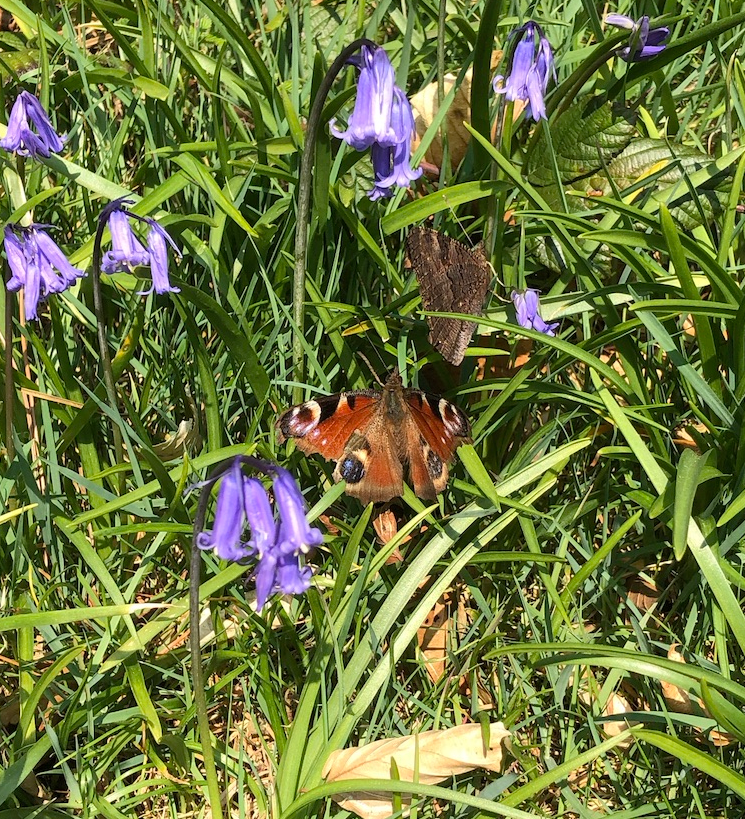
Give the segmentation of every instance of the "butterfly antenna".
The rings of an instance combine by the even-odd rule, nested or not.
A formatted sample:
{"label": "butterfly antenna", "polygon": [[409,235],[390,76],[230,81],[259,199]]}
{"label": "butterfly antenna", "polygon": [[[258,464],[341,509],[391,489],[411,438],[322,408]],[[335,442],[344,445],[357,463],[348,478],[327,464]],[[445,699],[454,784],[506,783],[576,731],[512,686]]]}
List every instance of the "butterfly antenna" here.
{"label": "butterfly antenna", "polygon": [[369,369],[372,375],[375,380],[380,386],[384,386],[384,382],[380,378],[378,374],[371,364],[366,356],[362,353],[358,351],[358,356],[363,360]]}

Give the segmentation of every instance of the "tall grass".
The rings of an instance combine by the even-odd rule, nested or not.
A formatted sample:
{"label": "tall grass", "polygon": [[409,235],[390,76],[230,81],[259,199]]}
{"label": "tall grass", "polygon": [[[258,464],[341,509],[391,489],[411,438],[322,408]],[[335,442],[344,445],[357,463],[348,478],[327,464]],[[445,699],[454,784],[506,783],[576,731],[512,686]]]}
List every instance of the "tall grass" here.
{"label": "tall grass", "polygon": [[[126,273],[104,278],[105,323],[118,394],[113,407],[101,382],[90,276],[50,301],[38,322],[20,322],[16,303],[3,354],[12,359],[12,403],[3,403],[4,466],[0,481],[0,817],[212,816],[196,724],[188,646],[188,558],[195,497],[184,492],[212,466],[237,453],[254,453],[291,467],[326,535],[309,593],[255,613],[244,569],[204,555],[201,634],[213,744],[227,816],[336,814],[320,772],[331,749],[466,721],[501,719],[512,732],[516,762],[502,775],[471,774],[416,810],[541,816],[738,817],[745,815],[743,547],[745,532],[745,324],[742,183],[745,172],[745,18],[738,2],[657,4],[671,29],[670,46],[654,61],[627,65],[611,54],[626,36],[600,24],[606,6],[585,1],[448,4],[440,31],[437,4],[151,2],[25,3],[3,0],[15,24],[0,34],[5,112],[19,84],[38,92],[69,141],[63,154],[23,168],[3,154],[2,221],[17,220],[21,180],[36,221],[51,225],[76,266],[90,267],[97,214],[109,200],[128,194],[141,214],[156,216],[183,248],[174,297],[140,296],[144,280]],[[461,164],[381,203],[369,202],[370,163],[321,132],[314,164],[303,327],[293,322],[293,278],[298,175],[310,105],[325,71],[345,45],[360,35],[385,44],[402,86],[412,93],[438,80],[438,48],[460,83],[473,65],[471,148]],[[367,387],[372,380],[360,353],[384,374],[398,365],[408,384],[442,392],[468,409],[475,433],[439,502],[427,506],[407,489],[398,512],[400,533],[383,548],[370,524],[374,515],[332,483],[330,465],[277,444],[273,422],[293,398]],[[403,261],[406,229],[433,217],[436,228],[473,246],[486,239],[498,280],[463,367],[453,372],[429,346],[415,278]],[[528,16],[540,21],[556,50],[558,79],[549,99],[549,128],[518,121],[494,145],[491,53]],[[448,589],[452,606],[445,674],[433,682],[416,631]],[[556,339],[517,327],[507,304],[511,289],[526,285],[543,289],[544,318],[562,320]],[[323,118],[348,112],[353,92],[352,69],[335,81]],[[193,423],[186,447],[162,448],[183,422]],[[652,6],[623,3],[613,10],[637,18]],[[295,340],[302,342],[302,381],[291,362]],[[397,547],[404,560],[385,563]]]}

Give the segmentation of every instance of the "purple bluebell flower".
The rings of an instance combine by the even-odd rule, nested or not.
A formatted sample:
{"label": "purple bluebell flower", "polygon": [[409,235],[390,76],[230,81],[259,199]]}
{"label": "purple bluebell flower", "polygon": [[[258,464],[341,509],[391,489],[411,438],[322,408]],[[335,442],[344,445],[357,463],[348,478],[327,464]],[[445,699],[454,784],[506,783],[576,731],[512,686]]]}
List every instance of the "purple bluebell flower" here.
{"label": "purple bluebell flower", "polygon": [[539,291],[530,288],[524,291],[513,291],[511,297],[516,313],[517,323],[523,328],[536,330],[548,336],[554,336],[560,322],[547,323],[539,314]]}
{"label": "purple bluebell flower", "polygon": [[[167,232],[153,219],[132,213],[126,206],[131,203],[125,199],[115,201],[104,210],[99,218],[108,219],[108,226],[111,234],[112,248],[104,254],[101,266],[102,271],[109,274],[125,271],[129,271],[138,266],[150,266],[153,284],[149,289],[140,293],[146,295],[154,290],[157,295],[172,292],[180,292],[179,288],[171,286],[168,273],[168,243],[176,254],[180,254],[179,248]],[[146,245],[143,245],[132,229],[131,223],[132,219],[146,223],[149,227]]]}
{"label": "purple bluebell flower", "polygon": [[[308,590],[312,574],[310,567],[302,564],[302,557],[324,540],[321,532],[308,524],[303,498],[291,474],[281,467],[250,457],[237,457],[215,477],[200,485],[209,488],[220,479],[213,529],[198,533],[195,544],[201,549],[214,549],[219,558],[241,562],[256,560],[254,572],[258,610],[262,609],[272,593],[297,594]],[[264,486],[259,479],[245,475],[243,469],[244,464],[273,477],[274,509]],[[244,538],[248,529],[249,539]]]}
{"label": "purple bluebell flower", "polygon": [[65,291],[76,279],[85,275],[84,271],[72,266],[63,252],[46,231],[48,226],[35,224],[25,227],[15,224],[5,226],[4,233],[4,246],[11,274],[6,286],[9,291],[15,292],[23,288],[26,319],[37,319],[38,303],[46,298],[51,294]]}
{"label": "purple bluebell flower", "polygon": [[631,33],[629,38],[628,45],[617,51],[618,55],[627,62],[633,62],[644,61],[652,58],[663,51],[667,46],[663,41],[669,36],[670,30],[666,27],[660,27],[649,30],[649,16],[645,15],[636,21],[627,16],[619,14],[609,14],[604,17],[606,23],[620,28],[629,29]]}
{"label": "purple bluebell flower", "polygon": [[129,271],[134,267],[148,265],[150,258],[149,253],[134,233],[131,226],[128,212],[123,209],[117,209],[110,213],[108,224],[111,236],[112,248],[104,254],[102,265],[102,271],[109,274],[125,271]]}
{"label": "purple bluebell flower", "polygon": [[242,539],[246,524],[244,483],[246,479],[242,472],[240,462],[236,459],[222,478],[218,493],[213,528],[199,533],[196,540],[199,549],[213,549],[220,559],[235,561],[242,561],[251,555],[251,547]]}
{"label": "purple bluebell flower", "polygon": [[546,118],[545,96],[550,75],[554,73],[554,61],[552,48],[539,25],[532,20],[510,33],[512,37],[520,36],[512,56],[507,79],[502,74],[494,77],[493,86],[496,93],[505,95],[507,100],[513,101],[520,100],[527,103],[526,113],[536,121]]}
{"label": "purple bluebell flower", "polygon": [[0,139],[0,147],[21,156],[49,157],[50,153],[59,153],[64,145],[64,137],[60,137],[54,129],[47,113],[37,98],[29,92],[24,90],[17,97],[12,108],[7,127],[6,136]]}
{"label": "purple bluebell flower", "polygon": [[153,284],[149,290],[143,291],[145,295],[155,290],[156,294],[163,294],[169,292],[180,292],[180,288],[171,285],[168,273],[168,245],[169,243],[176,254],[180,256],[180,250],[168,233],[153,219],[146,220],[150,226],[147,238],[147,244],[150,256],[150,267]]}
{"label": "purple bluebell flower", "polygon": [[275,467],[273,488],[281,522],[278,540],[278,547],[282,553],[308,553],[312,547],[319,545],[324,540],[320,531],[310,526],[306,517],[304,500],[291,473],[280,467]]}
{"label": "purple bluebell flower", "polygon": [[405,94],[395,83],[394,70],[384,49],[363,45],[359,56],[349,61],[360,70],[355,106],[345,132],[337,128],[333,119],[330,124],[331,133],[359,151],[370,148],[375,177],[374,187],[368,194],[372,200],[391,195],[393,186],[406,187],[422,174],[422,169],[411,169],[411,143],[415,125],[411,105]]}

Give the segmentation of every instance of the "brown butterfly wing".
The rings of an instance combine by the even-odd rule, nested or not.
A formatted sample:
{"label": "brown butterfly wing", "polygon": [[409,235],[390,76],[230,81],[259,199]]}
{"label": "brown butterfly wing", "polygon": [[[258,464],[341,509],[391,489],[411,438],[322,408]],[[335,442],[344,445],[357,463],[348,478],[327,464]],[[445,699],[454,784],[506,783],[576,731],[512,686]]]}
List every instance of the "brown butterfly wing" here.
{"label": "brown butterfly wing", "polygon": [[448,464],[452,459],[458,446],[471,441],[471,432],[469,420],[460,408],[443,398],[415,390],[405,390],[404,394],[410,417],[407,427],[407,457],[410,478],[418,497],[432,499],[445,488],[448,477]]}
{"label": "brown butterfly wing", "polygon": [[321,397],[290,408],[281,415],[276,423],[279,434],[280,443],[290,438],[296,439],[298,447],[307,454],[319,453],[328,460],[337,460],[342,457],[348,442],[356,430],[367,427],[379,407],[380,394],[373,391],[359,391]]}
{"label": "brown butterfly wing", "polygon": [[[419,226],[411,229],[406,238],[406,248],[420,287],[423,308],[427,311],[459,312],[480,316],[492,276],[492,271],[480,248],[471,249],[459,242],[432,229]],[[456,365],[461,363],[476,325],[471,321],[428,316],[429,341],[447,360]]]}
{"label": "brown butterfly wing", "polygon": [[403,490],[403,467],[391,438],[392,432],[386,424],[381,405],[381,393],[373,391],[359,391],[324,397],[290,408],[281,415],[276,424],[279,431],[280,442],[293,437],[302,451],[308,454],[318,453],[328,460],[337,461],[333,474],[335,481],[346,480],[346,492],[366,503],[373,501],[384,501],[400,495]]}

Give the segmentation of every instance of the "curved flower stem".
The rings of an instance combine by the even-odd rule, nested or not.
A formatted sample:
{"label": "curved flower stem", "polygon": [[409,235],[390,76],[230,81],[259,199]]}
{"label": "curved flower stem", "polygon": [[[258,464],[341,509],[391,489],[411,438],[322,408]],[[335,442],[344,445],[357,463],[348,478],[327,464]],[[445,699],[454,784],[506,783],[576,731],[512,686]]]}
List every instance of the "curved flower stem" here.
{"label": "curved flower stem", "polygon": [[[118,404],[114,377],[106,337],[106,332],[101,285],[102,238],[106,225],[106,219],[99,218],[94,244],[92,266],[92,279],[94,302],[94,309],[97,325],[97,333],[101,367],[109,403],[114,411]],[[117,464],[121,464],[123,460],[123,449],[121,431],[116,423],[112,422],[113,428],[115,452]],[[120,495],[123,490],[123,480],[120,475],[119,482]]]}
{"label": "curved flower stem", "polygon": [[303,398],[302,384],[305,373],[305,359],[303,346],[304,328],[305,295],[306,258],[309,233],[310,207],[312,184],[313,163],[315,156],[315,148],[323,111],[324,103],[334,81],[351,56],[364,45],[375,47],[373,42],[365,38],[361,38],[354,41],[341,52],[332,64],[320,84],[312,104],[307,124],[305,142],[299,172],[297,210],[294,254],[293,303],[294,338],[293,343],[293,367],[294,379],[297,383],[293,390],[293,403],[299,403]]}
{"label": "curved flower stem", "polygon": [[13,295],[6,289],[5,293],[4,316],[4,348],[5,368],[4,372],[5,384],[4,406],[5,410],[5,434],[6,456],[8,465],[12,462],[15,454],[13,436],[14,430],[13,415],[15,400],[12,351],[13,331]]}
{"label": "curved flower stem", "polygon": [[212,735],[209,722],[201,657],[200,636],[200,592],[202,556],[197,545],[197,536],[203,530],[207,506],[210,496],[209,487],[200,496],[195,518],[190,563],[189,623],[190,627],[189,637],[191,656],[193,695],[200,738],[203,754],[204,766],[212,819],[223,819],[220,791],[212,746]]}

